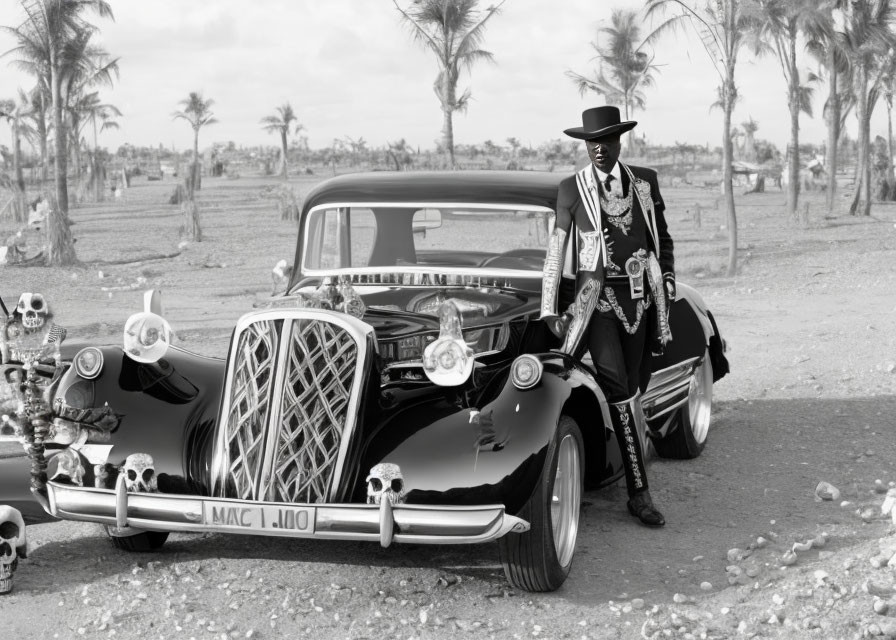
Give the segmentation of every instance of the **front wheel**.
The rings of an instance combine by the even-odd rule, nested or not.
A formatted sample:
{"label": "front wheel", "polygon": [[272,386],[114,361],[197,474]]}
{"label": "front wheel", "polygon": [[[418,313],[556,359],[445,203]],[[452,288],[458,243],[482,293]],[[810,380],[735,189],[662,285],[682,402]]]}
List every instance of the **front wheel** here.
{"label": "front wheel", "polygon": [[168,538],[170,532],[146,531],[127,536],[121,536],[113,534],[109,526],[104,527],[104,528],[114,547],[121,550],[131,552],[147,552],[154,551],[162,547]]}
{"label": "front wheel", "polygon": [[507,580],[515,587],[534,592],[554,591],[562,585],[570,571],[577,537],[583,481],[584,446],[580,430],[574,420],[567,416],[561,416],[555,435],[549,446],[544,467],[534,492],[517,515],[530,523],[530,530],[522,534],[510,533],[499,539],[500,556]]}
{"label": "front wheel", "polygon": [[690,459],[698,457],[705,447],[711,420],[713,385],[713,369],[708,348],[701,362],[694,371],[690,381],[687,401],[679,408],[671,419],[670,429],[665,437],[652,440],[652,444],[660,457],[675,459]]}

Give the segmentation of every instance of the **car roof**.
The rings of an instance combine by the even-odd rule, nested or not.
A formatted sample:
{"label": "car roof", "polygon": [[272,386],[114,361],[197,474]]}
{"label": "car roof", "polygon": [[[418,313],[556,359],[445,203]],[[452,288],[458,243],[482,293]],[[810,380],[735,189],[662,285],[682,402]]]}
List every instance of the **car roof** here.
{"label": "car roof", "polygon": [[565,172],[527,171],[481,171],[403,172],[391,171],[347,174],[326,180],[312,189],[304,200],[302,215],[319,205],[327,204],[378,203],[434,203],[503,204],[547,207],[554,210],[559,182],[569,174]]}

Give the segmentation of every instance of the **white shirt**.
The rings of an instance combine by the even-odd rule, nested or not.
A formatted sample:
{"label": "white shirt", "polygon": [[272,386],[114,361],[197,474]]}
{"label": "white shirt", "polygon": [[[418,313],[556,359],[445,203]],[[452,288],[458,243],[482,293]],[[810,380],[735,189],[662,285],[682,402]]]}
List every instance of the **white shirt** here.
{"label": "white shirt", "polygon": [[612,175],[614,179],[610,183],[610,187],[609,192],[620,197],[622,195],[621,184],[621,172],[618,160],[612,168],[609,174],[602,171],[593,165],[596,177],[606,191],[605,181],[608,175]]}

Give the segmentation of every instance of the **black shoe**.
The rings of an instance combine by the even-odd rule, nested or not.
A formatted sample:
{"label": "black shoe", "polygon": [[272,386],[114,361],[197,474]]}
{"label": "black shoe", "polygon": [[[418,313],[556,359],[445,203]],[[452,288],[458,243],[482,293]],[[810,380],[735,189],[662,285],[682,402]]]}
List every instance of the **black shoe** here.
{"label": "black shoe", "polygon": [[648,490],[633,495],[628,501],[627,505],[629,512],[638,519],[645,525],[653,527],[660,527],[664,525],[665,521],[663,515],[655,508]]}

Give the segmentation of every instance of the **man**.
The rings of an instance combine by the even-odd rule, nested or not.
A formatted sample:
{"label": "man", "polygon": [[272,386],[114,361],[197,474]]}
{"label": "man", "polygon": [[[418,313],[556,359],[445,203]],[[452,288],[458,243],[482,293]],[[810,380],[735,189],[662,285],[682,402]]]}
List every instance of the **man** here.
{"label": "man", "polygon": [[[578,356],[587,344],[599,382],[610,405],[610,414],[621,450],[629,497],[627,509],[646,526],[662,526],[666,522],[650,497],[642,448],[635,423],[641,414],[639,389],[645,388],[650,375],[650,350],[656,352],[670,339],[667,310],[675,295],[673,244],[668,232],[655,171],[618,162],[621,149],[620,136],[638,124],[633,121],[621,122],[618,107],[605,106],[585,110],[582,115],[583,126],[564,130],[567,135],[584,141],[591,163],[559,185],[556,219],[545,262],[541,316],[556,335],[564,339],[562,351]],[[576,297],[565,314],[557,316],[557,300],[567,243],[572,244],[572,262],[576,277]]]}

